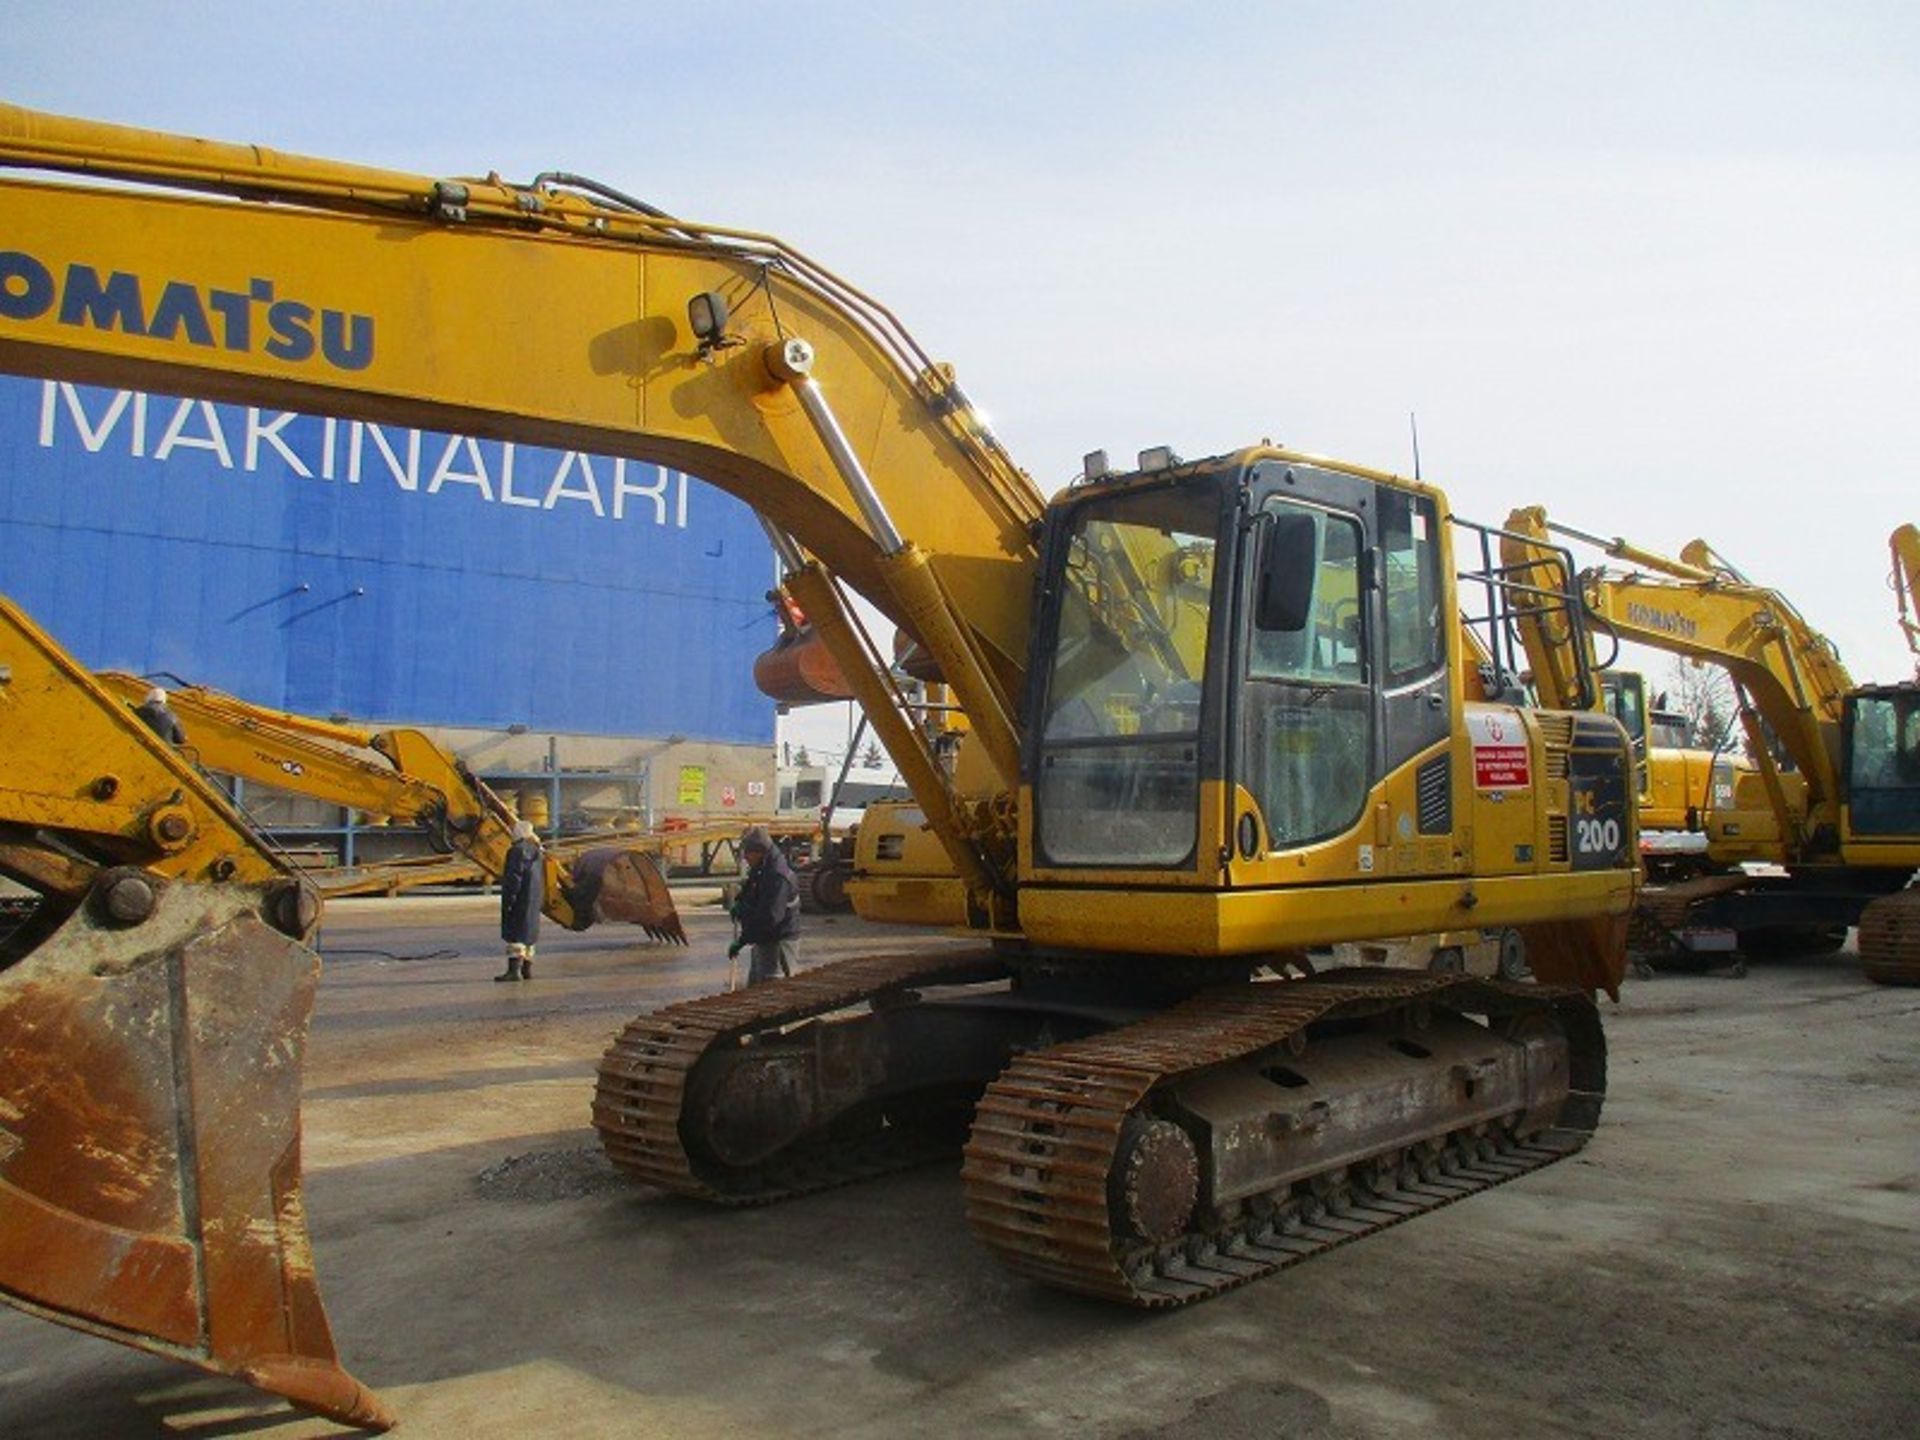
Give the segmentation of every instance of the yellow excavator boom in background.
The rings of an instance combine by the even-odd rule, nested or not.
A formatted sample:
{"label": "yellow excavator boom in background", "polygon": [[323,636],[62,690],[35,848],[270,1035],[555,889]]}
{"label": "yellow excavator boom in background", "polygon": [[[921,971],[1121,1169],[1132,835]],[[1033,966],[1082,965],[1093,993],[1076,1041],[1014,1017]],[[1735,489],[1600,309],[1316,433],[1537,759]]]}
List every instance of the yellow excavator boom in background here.
{"label": "yellow excavator boom in background", "polygon": [[[1709,856],[1721,874],[1645,893],[1641,910],[1655,928],[1672,934],[1691,929],[1732,931],[1742,949],[1756,955],[1836,950],[1856,924],[1868,975],[1888,983],[1920,983],[1920,891],[1906,888],[1920,861],[1920,684],[1856,685],[1835,648],[1780,592],[1752,582],[1697,539],[1677,559],[1553,522],[1536,506],[1508,517],[1509,557],[1521,565],[1557,549],[1553,536],[1576,539],[1628,564],[1626,571],[1590,568],[1579,579],[1590,630],[1724,667],[1734,683],[1751,769],[1730,782],[1731,803],[1716,802],[1705,818]],[[1786,868],[1786,880],[1742,875],[1736,867],[1751,860]],[[1536,626],[1529,638],[1545,652],[1570,648],[1567,637]],[[1536,672],[1550,680],[1566,659],[1548,654]]]}
{"label": "yellow excavator boom in background", "polygon": [[[168,691],[169,702],[186,730],[185,752],[206,770],[424,827],[435,850],[467,856],[485,875],[497,878],[505,866],[513,819],[503,802],[467,767],[419,730],[396,728],[372,731],[260,706],[203,686],[183,685]],[[542,907],[548,918],[573,931],[608,921],[640,925],[653,939],[685,945],[686,937],[663,874],[644,841],[610,842],[545,855]],[[96,679],[131,705],[142,697],[150,682],[123,672],[101,672]]]}
{"label": "yellow excavator boom in background", "polygon": [[[143,184],[138,188],[24,178],[0,181],[0,370],[534,443],[674,465],[748,502],[766,521],[788,593],[814,627],[906,781],[954,876],[977,947],[859,957],[633,1020],[601,1061],[592,1114],[608,1157],[638,1180],[725,1205],[761,1203],[953,1151],[962,1129],[969,1228],[1011,1268],[1038,1281],[1142,1307],[1193,1302],[1573,1152],[1598,1122],[1606,1071],[1594,991],[1618,989],[1638,874],[1627,740],[1609,716],[1529,707],[1484,668],[1524,596],[1490,560],[1493,532],[1457,516],[1433,485],[1265,444],[1185,462],[1162,448],[1122,474],[1098,464],[1049,503],[1008,457],[978,409],[881,304],[771,236],[691,223],[584,181],[437,180],[0,108],[0,166]],[[0,1156],[0,1233],[20,1214],[59,1210],[75,1239],[30,1291],[0,1259],[0,1294],[89,1329],[102,1326],[101,1226],[84,1193],[49,1189],[41,1151],[79,1142],[121,1155],[149,1144],[146,1130],[71,1112]],[[13,1017],[74,990],[158,983],[159,951],[107,979],[26,945],[0,971],[0,1114],[42,1103],[17,1077],[117,1072]],[[1538,986],[1382,969],[1311,974],[1313,946],[1467,927],[1517,930]],[[904,630],[964,717],[973,766],[950,765],[846,599],[852,589]],[[256,1379],[221,1343],[211,1288],[193,1313],[193,1347],[156,1323],[120,1323],[119,1339]],[[212,1156],[233,1142],[216,1113],[183,1110],[145,1120]],[[0,791],[0,816],[50,875],[62,850]],[[201,865],[177,881],[217,896],[232,877]],[[97,710],[103,690],[79,675],[69,705]],[[313,1395],[263,1370],[257,1382],[309,1405]],[[317,1345],[302,1353],[334,1384],[345,1372]],[[176,1222],[150,1216],[153,1244],[179,1244]],[[298,1192],[280,1157],[260,1169]],[[1475,606],[1487,647],[1465,639]]]}
{"label": "yellow excavator boom in background", "polygon": [[1896,528],[1889,537],[1892,566],[1889,582],[1896,594],[1898,622],[1910,650],[1915,658],[1916,672],[1920,674],[1920,527],[1906,523]]}

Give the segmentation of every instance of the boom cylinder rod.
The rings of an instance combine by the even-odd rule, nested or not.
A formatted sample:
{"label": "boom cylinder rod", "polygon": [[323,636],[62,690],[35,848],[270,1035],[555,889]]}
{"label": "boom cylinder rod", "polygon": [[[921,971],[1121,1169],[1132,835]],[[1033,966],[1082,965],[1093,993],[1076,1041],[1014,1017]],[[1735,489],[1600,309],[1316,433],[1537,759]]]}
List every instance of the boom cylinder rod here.
{"label": "boom cylinder rod", "polygon": [[906,544],[811,372],[815,352],[803,339],[791,338],[768,350],[769,363],[775,374],[789,383],[860,511],[871,535],[883,555],[895,555]]}
{"label": "boom cylinder rod", "polygon": [[1678,578],[1691,581],[1711,581],[1720,577],[1712,570],[1689,564],[1638,547],[1620,537],[1610,538],[1583,531],[1564,523],[1548,521],[1546,528],[1554,533],[1568,536],[1594,546],[1610,556]]}
{"label": "boom cylinder rod", "polygon": [[814,380],[808,378],[794,384],[802,405],[846,483],[882,555],[894,555],[904,548],[905,542],[842,431],[834,414]]}
{"label": "boom cylinder rod", "polygon": [[777,557],[786,573],[791,573],[800,569],[805,560],[797,544],[787,532],[775,525],[763,515],[756,511],[755,515],[767,536]]}

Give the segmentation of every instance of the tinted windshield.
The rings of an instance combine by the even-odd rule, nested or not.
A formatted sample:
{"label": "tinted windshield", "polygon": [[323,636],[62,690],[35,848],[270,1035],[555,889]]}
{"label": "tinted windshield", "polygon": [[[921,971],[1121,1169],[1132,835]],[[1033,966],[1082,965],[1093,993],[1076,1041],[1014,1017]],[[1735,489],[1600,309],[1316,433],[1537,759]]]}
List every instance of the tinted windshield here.
{"label": "tinted windshield", "polygon": [[1188,483],[1083,503],[1073,517],[1058,583],[1038,794],[1041,846],[1048,862],[1060,864],[1177,864],[1192,853],[1197,821],[1199,732],[1220,503],[1216,487]]}
{"label": "tinted windshield", "polygon": [[1862,835],[1920,835],[1920,692],[1856,696],[1849,701],[1849,794],[1852,831]]}

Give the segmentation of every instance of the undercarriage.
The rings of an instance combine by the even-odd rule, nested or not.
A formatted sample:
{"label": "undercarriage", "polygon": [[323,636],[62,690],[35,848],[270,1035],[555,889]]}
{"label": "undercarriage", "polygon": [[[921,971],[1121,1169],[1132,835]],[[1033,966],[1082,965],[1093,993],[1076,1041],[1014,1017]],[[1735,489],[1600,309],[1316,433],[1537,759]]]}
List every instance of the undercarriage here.
{"label": "undercarriage", "polygon": [[878,956],[831,964],[770,984],[675,1005],[630,1023],[601,1063],[593,1116],[610,1160],[637,1180],[727,1206],[765,1203],[922,1162],[962,1155],[968,1219],[975,1236],[1016,1271],[1047,1284],[1146,1308],[1190,1303],[1525,1173],[1578,1150],[1596,1124],[1605,1088],[1604,1042],[1593,1001],[1577,990],[1443,974],[1347,969],[1301,979],[1239,978],[1168,995],[1098,983],[1091,969],[1036,966],[984,950],[930,957]]}

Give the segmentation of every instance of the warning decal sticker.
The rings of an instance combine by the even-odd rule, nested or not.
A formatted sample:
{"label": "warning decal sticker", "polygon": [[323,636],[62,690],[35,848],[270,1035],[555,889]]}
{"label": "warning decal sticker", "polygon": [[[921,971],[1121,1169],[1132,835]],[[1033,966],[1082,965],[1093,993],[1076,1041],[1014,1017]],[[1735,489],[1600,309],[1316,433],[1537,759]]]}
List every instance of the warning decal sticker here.
{"label": "warning decal sticker", "polygon": [[1468,713],[1466,721],[1471,743],[1475,788],[1485,790],[1525,789],[1531,786],[1530,756],[1525,729],[1516,711],[1477,711]]}

